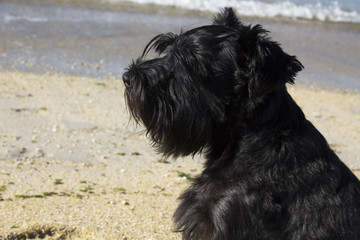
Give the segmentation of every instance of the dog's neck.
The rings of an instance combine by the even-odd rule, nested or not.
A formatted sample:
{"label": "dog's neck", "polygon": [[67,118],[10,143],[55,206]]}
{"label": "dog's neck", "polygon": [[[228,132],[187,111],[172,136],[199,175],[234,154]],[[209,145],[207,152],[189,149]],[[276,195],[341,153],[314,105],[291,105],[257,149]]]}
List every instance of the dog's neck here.
{"label": "dog's neck", "polygon": [[305,116],[300,108],[285,89],[272,92],[264,96],[254,100],[247,99],[240,107],[239,114],[232,114],[233,118],[228,120],[213,137],[212,142],[210,142],[206,156],[207,161],[205,165],[206,169],[220,169],[232,163],[237,157],[232,155],[239,154],[233,149],[242,149],[238,147],[245,142],[249,146],[249,139],[256,139],[256,136],[260,136],[264,134],[269,135],[279,135],[291,132],[298,132],[304,122]]}

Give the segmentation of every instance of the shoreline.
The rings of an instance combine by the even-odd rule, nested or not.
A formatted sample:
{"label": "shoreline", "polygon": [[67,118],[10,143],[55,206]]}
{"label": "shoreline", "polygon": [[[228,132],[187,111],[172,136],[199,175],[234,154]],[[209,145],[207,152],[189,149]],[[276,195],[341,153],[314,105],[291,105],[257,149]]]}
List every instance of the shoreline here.
{"label": "shoreline", "polygon": [[[173,232],[172,215],[178,203],[176,199],[187,186],[190,178],[200,174],[202,167],[202,156],[184,158],[164,161],[151,147],[148,140],[142,133],[142,127],[136,127],[130,122],[123,95],[124,88],[121,81],[113,78],[91,78],[70,76],[61,74],[36,74],[0,70],[0,81],[0,165],[0,218],[7,221],[0,221],[0,239],[20,239],[25,236],[46,237],[56,239],[144,239],[168,240],[179,239],[180,235]],[[295,84],[287,87],[290,93],[298,103],[309,120],[319,129],[342,160],[360,177],[360,157],[358,153],[360,134],[360,93],[340,90],[327,90]]]}

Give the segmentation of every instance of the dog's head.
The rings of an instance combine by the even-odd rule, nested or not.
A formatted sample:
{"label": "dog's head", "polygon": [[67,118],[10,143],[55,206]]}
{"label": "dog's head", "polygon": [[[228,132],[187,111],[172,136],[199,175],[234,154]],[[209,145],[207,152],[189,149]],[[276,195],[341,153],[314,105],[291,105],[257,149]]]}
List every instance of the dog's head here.
{"label": "dog's head", "polygon": [[[265,96],[274,91],[284,89],[287,82],[292,83],[297,72],[302,69],[302,65],[296,58],[285,53],[276,42],[271,41],[267,35],[267,31],[257,25],[253,27],[244,25],[239,21],[231,8],[226,8],[214,18],[213,24],[196,28],[179,34],[168,33],[156,36],[147,44],[141,57],[131,64],[123,75],[123,80],[126,87],[126,100],[133,118],[138,122],[143,123],[155,146],[165,155],[182,156],[194,154],[203,150],[224,127],[236,114],[245,103]],[[145,56],[153,49],[159,56],[146,61]]]}

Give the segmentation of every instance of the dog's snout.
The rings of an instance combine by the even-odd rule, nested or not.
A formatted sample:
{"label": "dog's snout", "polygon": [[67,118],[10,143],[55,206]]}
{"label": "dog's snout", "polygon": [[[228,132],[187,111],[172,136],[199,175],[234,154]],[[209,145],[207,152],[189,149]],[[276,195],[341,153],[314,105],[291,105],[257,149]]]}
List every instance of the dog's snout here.
{"label": "dog's snout", "polygon": [[127,88],[130,86],[130,76],[129,72],[125,72],[124,74],[123,72],[122,78],[124,83]]}

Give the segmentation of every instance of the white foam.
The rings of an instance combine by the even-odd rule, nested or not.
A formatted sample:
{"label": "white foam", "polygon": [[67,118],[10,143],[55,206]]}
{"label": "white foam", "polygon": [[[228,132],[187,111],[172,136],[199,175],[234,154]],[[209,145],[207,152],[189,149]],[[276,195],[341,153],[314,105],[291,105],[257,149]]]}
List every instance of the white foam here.
{"label": "white foam", "polygon": [[[298,5],[290,1],[280,2],[274,2],[272,3],[268,2],[245,0],[130,0],[133,2],[144,4],[153,4],[171,6],[175,6],[183,8],[209,11],[216,12],[221,8],[229,6],[235,8],[240,15],[246,16],[269,17],[275,17],[279,16],[288,18],[315,19],[322,21],[347,22],[360,23],[360,13],[356,11],[346,11],[342,9],[336,1],[332,2],[332,4],[326,6],[319,3],[315,4],[308,4]],[[121,2],[125,0],[106,0],[113,2]]]}
{"label": "white foam", "polygon": [[24,21],[29,22],[47,22],[48,20],[47,18],[37,17],[20,16],[10,15],[6,15],[3,17],[5,25],[6,24],[12,22]]}

